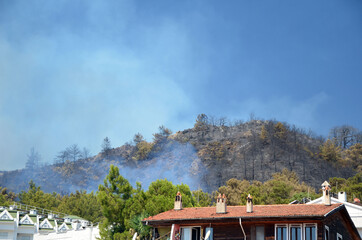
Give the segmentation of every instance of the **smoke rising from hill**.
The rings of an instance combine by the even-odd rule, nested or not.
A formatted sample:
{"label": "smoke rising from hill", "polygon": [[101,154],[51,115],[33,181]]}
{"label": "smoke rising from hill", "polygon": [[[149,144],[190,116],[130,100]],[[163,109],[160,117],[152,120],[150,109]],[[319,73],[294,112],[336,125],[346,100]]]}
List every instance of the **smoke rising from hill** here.
{"label": "smoke rising from hill", "polygon": [[[80,160],[73,162],[68,161],[63,164],[52,165],[33,170],[26,169],[9,172],[5,172],[0,181],[3,185],[14,191],[19,192],[28,188],[28,183],[31,179],[46,192],[56,192],[66,194],[78,190],[97,191],[99,184],[103,184],[103,180],[108,173],[110,165],[112,164],[118,167],[122,176],[124,177],[135,187],[137,182],[141,183],[144,190],[147,190],[150,183],[158,179],[166,179],[171,181],[174,185],[183,183],[188,185],[193,190],[206,187],[202,183],[202,178],[205,173],[205,167],[197,155],[195,148],[189,143],[184,144],[172,141],[165,145],[162,151],[146,160],[136,162],[132,164],[126,163],[125,159],[117,156],[111,156],[107,158],[102,158],[96,157],[86,160]],[[6,176],[8,174],[12,175],[12,177]]]}

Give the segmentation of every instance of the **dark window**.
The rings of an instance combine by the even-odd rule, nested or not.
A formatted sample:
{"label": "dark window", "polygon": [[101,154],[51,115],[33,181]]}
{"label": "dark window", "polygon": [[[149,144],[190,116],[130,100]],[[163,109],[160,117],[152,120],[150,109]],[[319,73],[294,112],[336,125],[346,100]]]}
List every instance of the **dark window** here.
{"label": "dark window", "polygon": [[200,232],[201,228],[199,227],[193,227],[192,230],[192,240],[200,240]]}
{"label": "dark window", "polygon": [[329,235],[329,229],[326,225],[325,227],[325,240],[330,240]]}
{"label": "dark window", "polygon": [[338,232],[337,234],[337,240],[343,240],[342,235],[341,236]]}

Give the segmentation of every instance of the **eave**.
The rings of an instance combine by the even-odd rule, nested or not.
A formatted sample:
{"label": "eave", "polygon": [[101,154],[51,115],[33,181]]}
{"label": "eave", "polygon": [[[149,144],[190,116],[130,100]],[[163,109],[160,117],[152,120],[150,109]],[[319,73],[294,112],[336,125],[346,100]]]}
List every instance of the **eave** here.
{"label": "eave", "polygon": [[240,218],[243,223],[262,223],[260,222],[266,223],[289,222],[301,222],[316,221],[320,221],[324,219],[324,216],[317,216],[302,216],[280,217],[266,216],[262,216],[247,218],[249,217],[235,217],[213,218],[206,218],[184,219],[177,219],[161,220],[141,221],[146,225],[152,226],[156,226],[176,224],[191,224],[198,223],[202,224],[217,223],[234,223],[238,224]]}

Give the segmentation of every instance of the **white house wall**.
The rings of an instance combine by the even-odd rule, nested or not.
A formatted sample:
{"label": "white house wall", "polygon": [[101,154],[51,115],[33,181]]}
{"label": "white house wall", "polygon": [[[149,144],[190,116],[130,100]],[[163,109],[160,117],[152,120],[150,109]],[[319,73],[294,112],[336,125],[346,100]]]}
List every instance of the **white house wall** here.
{"label": "white house wall", "polygon": [[54,233],[49,233],[48,235],[34,234],[34,240],[51,240],[55,239],[59,240],[61,239],[65,239],[90,240],[95,240],[100,237],[99,232],[99,228],[97,227],[87,227],[86,229],[80,230],[70,230],[64,233],[58,233],[52,232]]}
{"label": "white house wall", "polygon": [[22,234],[31,234],[33,235],[36,231],[36,227],[34,226],[19,226],[17,230],[17,233]]}
{"label": "white house wall", "polygon": [[17,226],[16,227],[16,222],[14,221],[10,222],[0,222],[1,223],[0,226],[0,231],[13,231],[15,230]]}
{"label": "white house wall", "polygon": [[18,240],[28,239],[26,240],[30,239],[28,240],[33,240],[33,234],[19,234],[18,232],[17,239]]}
{"label": "white house wall", "polygon": [[15,240],[16,238],[16,231],[15,233],[16,227],[17,229],[16,222],[14,221],[10,222],[1,222],[0,227],[0,232],[7,232],[7,239],[11,239]]}
{"label": "white house wall", "polygon": [[0,230],[0,233],[7,232],[7,239],[16,239],[14,236],[14,231],[6,231]]}

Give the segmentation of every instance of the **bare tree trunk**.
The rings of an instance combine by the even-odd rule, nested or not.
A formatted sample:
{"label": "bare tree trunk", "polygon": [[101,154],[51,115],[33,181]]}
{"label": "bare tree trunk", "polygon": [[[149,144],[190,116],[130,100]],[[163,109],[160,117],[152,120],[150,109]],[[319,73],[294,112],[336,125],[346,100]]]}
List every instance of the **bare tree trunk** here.
{"label": "bare tree trunk", "polygon": [[260,150],[260,156],[261,154],[260,161],[260,169],[262,172],[263,168],[264,156],[262,150]]}
{"label": "bare tree trunk", "polygon": [[276,161],[276,150],[274,145],[273,147],[273,155],[274,167],[274,171],[277,172]]}
{"label": "bare tree trunk", "polygon": [[307,161],[303,160],[303,181],[305,181],[305,162]]}
{"label": "bare tree trunk", "polygon": [[246,161],[246,153],[244,150],[243,154],[244,162],[244,179],[247,179],[247,169],[246,171],[247,167],[246,164],[247,166]]}
{"label": "bare tree trunk", "polygon": [[253,157],[252,162],[252,180],[254,180],[255,176],[254,178],[255,174],[255,157],[253,153],[252,155],[252,159]]}

